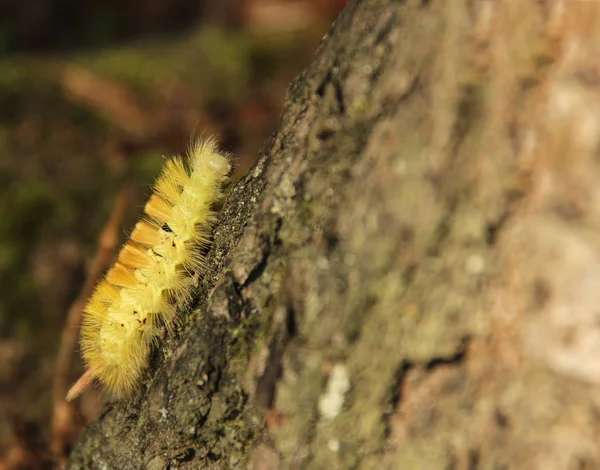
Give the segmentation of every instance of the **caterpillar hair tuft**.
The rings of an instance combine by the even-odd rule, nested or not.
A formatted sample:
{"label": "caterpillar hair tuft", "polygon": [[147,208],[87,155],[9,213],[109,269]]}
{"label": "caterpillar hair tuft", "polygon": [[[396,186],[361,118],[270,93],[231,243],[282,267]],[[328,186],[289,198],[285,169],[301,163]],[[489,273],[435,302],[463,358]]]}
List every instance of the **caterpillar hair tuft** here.
{"label": "caterpillar hair tuft", "polygon": [[215,139],[195,140],[190,147],[186,158],[176,157],[166,162],[153,188],[153,193],[145,205],[143,219],[137,222],[128,240],[122,248],[115,263],[96,288],[85,308],[81,328],[81,348],[87,371],[73,386],[67,396],[67,400],[75,399],[94,379],[101,382],[113,398],[126,398],[138,388],[152,347],[157,341],[163,326],[171,331],[178,320],[177,310],[191,299],[195,275],[202,270],[204,263],[203,253],[209,242],[212,228],[216,219],[215,207],[224,197],[224,188],[231,171],[231,162],[228,156],[220,152]]}

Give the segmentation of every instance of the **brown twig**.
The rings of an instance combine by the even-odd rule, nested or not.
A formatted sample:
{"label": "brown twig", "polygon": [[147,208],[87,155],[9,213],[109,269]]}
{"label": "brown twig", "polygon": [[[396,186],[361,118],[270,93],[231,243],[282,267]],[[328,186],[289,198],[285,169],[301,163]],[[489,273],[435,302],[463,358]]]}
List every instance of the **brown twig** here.
{"label": "brown twig", "polygon": [[79,426],[76,424],[78,412],[73,403],[67,402],[65,397],[67,392],[72,355],[77,342],[82,311],[98,280],[109,264],[120,241],[119,235],[124,217],[132,195],[132,188],[124,188],[117,197],[112,213],[99,238],[97,253],[78,297],[69,308],[66,324],[63,329],[54,373],[53,388],[52,449],[60,468],[66,458],[69,441],[77,434]]}

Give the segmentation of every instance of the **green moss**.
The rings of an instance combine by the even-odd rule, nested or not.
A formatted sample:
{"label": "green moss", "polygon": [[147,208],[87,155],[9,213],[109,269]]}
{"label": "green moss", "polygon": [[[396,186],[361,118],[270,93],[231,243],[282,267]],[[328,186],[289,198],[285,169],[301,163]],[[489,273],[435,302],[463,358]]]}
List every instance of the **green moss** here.
{"label": "green moss", "polygon": [[204,28],[193,34],[177,40],[159,41],[147,41],[129,45],[116,47],[93,53],[74,56],[72,62],[108,79],[125,84],[132,89],[142,93],[154,93],[165,85],[182,81],[191,86],[191,90],[201,91],[202,99],[239,100],[246,95],[250,82],[252,41],[243,33],[226,32],[217,28]]}
{"label": "green moss", "polygon": [[190,38],[188,42],[181,48],[177,58],[176,70],[190,83],[197,83],[202,89],[207,99],[229,100],[236,101],[244,98],[250,85],[252,39],[243,33],[233,33],[214,28],[205,28]]}
{"label": "green moss", "polygon": [[76,65],[81,66],[110,80],[126,84],[136,90],[149,92],[172,74],[172,66],[169,54],[170,46],[148,42],[149,43],[117,47],[94,52],[90,54],[72,56],[71,61]]}

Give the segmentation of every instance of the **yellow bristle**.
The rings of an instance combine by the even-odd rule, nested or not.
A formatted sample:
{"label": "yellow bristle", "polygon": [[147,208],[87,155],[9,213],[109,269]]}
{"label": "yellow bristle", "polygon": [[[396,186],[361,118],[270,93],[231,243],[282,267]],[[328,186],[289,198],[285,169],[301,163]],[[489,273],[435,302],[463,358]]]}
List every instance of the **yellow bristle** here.
{"label": "yellow bristle", "polygon": [[[151,313],[149,316],[150,321],[156,324],[160,324],[165,326],[169,333],[172,333],[173,329],[180,319],[177,315],[177,309],[175,304],[168,304],[168,307],[164,308],[159,314]],[[148,339],[153,341],[157,339],[160,330],[156,329],[151,333],[155,333],[153,337]]]}
{"label": "yellow bristle", "polygon": [[149,315],[147,312],[162,312],[174,308],[169,303],[167,298],[163,291],[150,283],[142,284],[130,289],[124,289],[122,293],[122,301],[121,305],[125,307],[129,307],[132,312],[137,312],[138,318],[142,320]]}
{"label": "yellow bristle", "polygon": [[171,264],[175,262],[179,261],[179,254],[180,250],[178,247],[180,244],[173,233],[163,232],[161,241],[155,244],[152,248],[153,252],[157,254],[159,259],[167,260]]}
{"label": "yellow bristle", "polygon": [[108,272],[106,278],[107,282],[116,286],[127,287],[132,287],[136,286],[138,282],[133,271],[124,265],[117,261],[113,266]]}
{"label": "yellow bristle", "polygon": [[95,298],[103,302],[111,304],[119,302],[120,298],[120,289],[104,280],[97,285],[92,298]]}
{"label": "yellow bristle", "polygon": [[188,275],[191,276],[197,273],[204,267],[205,263],[205,258],[197,247],[201,244],[197,244],[193,247],[196,249],[190,250],[189,254],[184,261],[183,266]]}
{"label": "yellow bristle", "polygon": [[147,202],[144,210],[146,214],[160,222],[168,224],[172,219],[172,207],[167,202],[157,195],[153,194]]}
{"label": "yellow bristle", "polygon": [[160,176],[157,180],[154,186],[154,191],[157,194],[169,204],[174,205],[178,203],[182,192],[189,179],[189,175],[181,158],[177,157],[167,161]]}
{"label": "yellow bristle", "polygon": [[176,157],[171,159],[167,160],[161,174],[162,177],[167,179],[176,185],[180,187],[181,191],[185,186],[189,179],[189,172],[184,161],[181,157]]}
{"label": "yellow bristle", "polygon": [[123,264],[130,267],[137,268],[147,267],[152,260],[148,254],[148,250],[136,243],[129,240],[123,247],[118,257],[118,261]]}
{"label": "yellow bristle", "polygon": [[188,303],[191,299],[192,295],[191,288],[193,284],[193,280],[184,272],[178,272],[173,277],[178,281],[170,287],[165,290],[170,301],[178,305],[184,305]]}
{"label": "yellow bristle", "polygon": [[83,329],[82,336],[84,336],[92,331],[94,332],[93,334],[100,329],[106,320],[108,314],[107,312],[109,304],[99,299],[99,296],[94,295],[86,305],[84,311],[86,314],[83,321],[86,328]]}
{"label": "yellow bristle", "polygon": [[90,369],[106,386],[110,395],[116,398],[124,398],[130,396],[136,389],[147,360],[149,349],[147,345],[140,341],[128,341],[121,339],[120,341],[125,347],[119,350],[114,351],[113,360],[106,360],[105,356],[93,357],[93,364],[90,364]]}
{"label": "yellow bristle", "polygon": [[131,235],[130,239],[138,243],[150,246],[152,246],[160,242],[161,240],[159,229],[156,225],[149,222],[145,220],[140,220],[142,221],[137,222]]}

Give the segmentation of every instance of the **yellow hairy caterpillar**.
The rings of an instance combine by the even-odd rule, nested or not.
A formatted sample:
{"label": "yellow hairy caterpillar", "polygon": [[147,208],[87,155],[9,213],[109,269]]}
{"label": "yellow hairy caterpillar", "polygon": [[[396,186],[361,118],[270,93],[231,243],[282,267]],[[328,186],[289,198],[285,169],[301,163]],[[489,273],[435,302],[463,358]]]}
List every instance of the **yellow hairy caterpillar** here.
{"label": "yellow hairy caterpillar", "polygon": [[177,319],[177,308],[190,299],[196,273],[202,268],[203,258],[202,252],[210,240],[210,232],[216,217],[214,205],[223,198],[223,188],[229,177],[232,164],[227,156],[219,152],[214,139],[193,143],[186,158],[175,157],[167,161],[153,188],[154,192],[145,205],[145,217],[136,224],[129,239],[120,251],[117,261],[98,285],[85,308],[81,329],[81,348],[87,371],[73,386],[67,396],[67,400],[75,399],[94,379],[103,384],[111,396],[118,398],[130,396],[138,386],[147,363],[150,350],[157,341],[163,325],[170,331]]}

